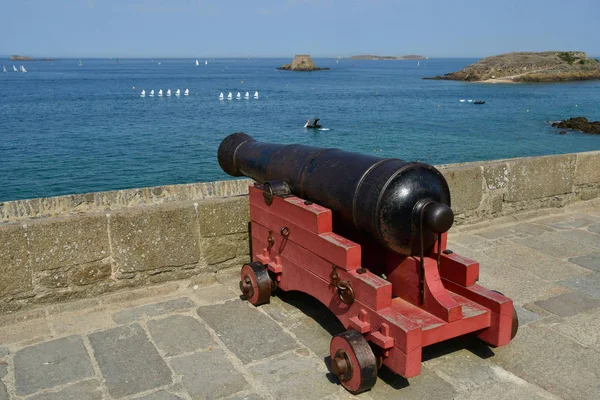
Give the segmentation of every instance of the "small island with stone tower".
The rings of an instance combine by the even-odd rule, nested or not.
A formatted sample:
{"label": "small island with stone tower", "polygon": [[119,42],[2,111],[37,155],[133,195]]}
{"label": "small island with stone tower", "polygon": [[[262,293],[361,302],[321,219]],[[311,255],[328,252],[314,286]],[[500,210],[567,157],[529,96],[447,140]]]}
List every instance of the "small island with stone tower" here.
{"label": "small island with stone tower", "polygon": [[329,70],[329,68],[322,68],[316,67],[310,55],[296,55],[293,60],[291,64],[286,64],[276,69],[279,70],[302,71],[312,71]]}

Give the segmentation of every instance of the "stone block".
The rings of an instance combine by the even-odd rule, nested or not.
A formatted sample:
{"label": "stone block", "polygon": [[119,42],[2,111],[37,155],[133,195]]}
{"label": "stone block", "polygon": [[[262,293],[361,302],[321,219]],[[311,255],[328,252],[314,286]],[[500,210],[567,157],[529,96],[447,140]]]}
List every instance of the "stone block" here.
{"label": "stone block", "polygon": [[15,353],[14,360],[15,382],[16,394],[22,396],[31,394],[41,390],[50,388],[94,376],[93,370],[90,359],[81,337],[77,336],[70,336],[33,346],[27,347]]}
{"label": "stone block", "polygon": [[593,271],[600,272],[600,253],[595,253],[585,256],[569,258],[570,262],[578,265]]}
{"label": "stone block", "polygon": [[509,178],[509,168],[508,163],[504,162],[495,162],[495,163],[482,164],[483,170],[483,176],[486,185],[489,190],[495,190],[502,189],[508,186]]}
{"label": "stone block", "polygon": [[199,399],[218,398],[230,395],[236,393],[249,387],[242,374],[236,370],[228,359],[223,350],[219,349],[214,350],[171,359],[170,363],[175,373],[182,376],[183,385],[192,399]]}
{"label": "stone block", "polygon": [[300,317],[294,327],[289,330],[305,345],[311,349],[322,359],[330,355],[330,350],[329,348],[332,335],[346,331],[345,329],[331,313],[326,313],[320,318],[318,322],[313,318],[306,316]]}
{"label": "stone block", "polygon": [[139,307],[118,312],[113,315],[113,320],[118,324],[126,324],[143,319],[157,316],[191,308],[194,307],[194,303],[187,297],[176,299],[154,304],[150,304]]}
{"label": "stone block", "polygon": [[576,185],[583,184],[600,183],[600,152],[595,152],[577,153],[577,166],[575,172],[575,177],[574,182]]}
{"label": "stone block", "polygon": [[547,327],[534,324],[522,327],[517,335],[510,345],[494,349],[495,355],[492,361],[528,382],[539,386],[561,398],[570,399],[593,399],[600,398],[600,387],[597,382],[600,375],[600,353],[593,351],[571,340]]}
{"label": "stone block", "polygon": [[0,226],[0,277],[0,297],[11,294],[18,294],[32,290],[32,275],[30,266],[28,262],[27,241],[23,227],[16,225],[8,225],[4,226]]}
{"label": "stone block", "polygon": [[51,336],[51,332],[48,324],[46,320],[34,320],[11,324],[0,324],[0,344],[5,345],[21,342],[33,342]]}
{"label": "stone block", "polygon": [[524,399],[531,400],[542,400],[557,399],[552,394],[535,385],[530,384],[523,380],[517,378],[514,382],[493,383],[465,393],[463,393],[454,398],[456,400],[469,400],[492,399],[515,400],[520,400]]}
{"label": "stone block", "polygon": [[554,282],[572,277],[589,273],[589,271],[572,263],[563,260],[519,243],[511,242],[485,249],[484,253],[496,261],[509,264],[514,267],[534,275],[545,280]]}
{"label": "stone block", "polygon": [[157,388],[172,383],[171,372],[166,364],[150,341],[139,324],[132,324],[88,335],[97,362],[111,397],[118,398],[127,396]]}
{"label": "stone block", "polygon": [[600,196],[600,189],[596,188],[589,188],[583,187],[585,188],[578,188],[577,191],[580,200],[585,201],[594,199]]}
{"label": "stone block", "polygon": [[151,320],[147,322],[148,329],[157,347],[168,357],[210,347],[215,345],[209,332],[195,319],[189,316],[175,315],[159,320]]}
{"label": "stone block", "polygon": [[429,368],[423,365],[422,367],[421,374],[408,380],[394,373],[386,367],[379,370],[378,379],[374,387],[368,394],[374,399],[423,399],[452,400],[456,398],[457,393],[453,386],[438,376]]}
{"label": "stone block", "polygon": [[248,222],[250,221],[249,210],[249,201],[247,196],[239,196],[239,197],[205,200],[198,202],[198,215],[201,233],[203,237],[208,237],[248,232]]}
{"label": "stone block", "polygon": [[517,314],[519,322],[519,326],[523,326],[537,321],[545,317],[541,315],[526,309],[520,306],[516,305],[515,309],[517,312]]}
{"label": "stone block", "polygon": [[568,240],[559,233],[561,232],[550,232],[537,237],[513,239],[514,241],[523,245],[537,250],[540,252],[559,258],[567,259],[569,258],[586,255],[593,253],[597,249],[589,246]]}
{"label": "stone block", "polygon": [[[600,300],[591,298],[583,294],[576,292],[570,292],[545,300],[541,300],[534,303],[536,305],[552,313],[562,317],[572,316],[573,315],[595,309],[600,307]],[[600,286],[598,286],[598,290],[600,291]]]}
{"label": "stone block", "polygon": [[99,384],[96,380],[89,380],[74,384],[56,392],[46,393],[33,396],[28,398],[28,400],[83,400],[81,399],[90,400],[98,400],[102,399],[102,393]]}
{"label": "stone block", "polygon": [[478,208],[481,202],[483,194],[483,179],[482,168],[479,165],[463,166],[439,169],[446,179],[450,188],[453,210],[457,213],[467,210],[473,210]]}
{"label": "stone block", "polygon": [[592,272],[592,273],[571,278],[559,282],[560,286],[561,285],[585,294],[595,299],[600,299],[600,272]]}
{"label": "stone block", "polygon": [[66,272],[59,270],[47,270],[34,273],[33,279],[36,287],[38,286],[42,286],[49,289],[66,288],[68,285],[68,276]]}
{"label": "stone block", "polygon": [[561,231],[560,235],[567,239],[577,243],[596,248],[596,249],[600,249],[600,235],[582,230],[574,229],[576,230]]}
{"label": "stone block", "polygon": [[600,351],[600,308],[597,309],[565,318],[563,322],[553,324],[552,329],[561,333],[590,348],[594,348],[596,351]]}
{"label": "stone block", "polygon": [[183,400],[183,398],[166,391],[162,390],[140,397],[136,398],[136,400]]}
{"label": "stone block", "polygon": [[106,279],[110,277],[112,273],[112,269],[109,258],[106,259],[86,264],[72,268],[69,272],[71,282],[78,286],[86,286]]}
{"label": "stone block", "polygon": [[0,358],[2,358],[8,355],[9,353],[9,352],[8,348],[4,347],[0,347]]}
{"label": "stone block", "polygon": [[207,238],[203,240],[203,251],[205,260],[208,265],[212,265],[221,263],[235,258],[238,256],[247,255],[250,253],[249,242],[247,233],[239,233],[237,234],[233,234]]}
{"label": "stone block", "polygon": [[7,373],[7,366],[4,364],[0,363],[0,400],[10,400],[7,390],[3,381],[2,380]]}
{"label": "stone block", "polygon": [[510,169],[507,192],[505,196],[505,201],[514,202],[536,199],[568,193],[572,193],[576,159],[576,155],[572,154],[565,155],[556,155],[544,157],[540,157],[516,159],[509,161]]}
{"label": "stone block", "polygon": [[593,224],[588,227],[588,231],[598,234],[600,234],[600,224]]}
{"label": "stone block", "polygon": [[[196,313],[217,333],[228,349],[234,353],[245,363],[269,357],[297,347],[297,343],[278,326],[275,322],[252,306],[240,300],[236,300],[217,305],[199,307]],[[240,329],[240,323],[250,329]]]}
{"label": "stone block", "polygon": [[32,266],[34,271],[50,270],[88,263],[100,260],[110,256],[110,249],[108,236],[106,215],[101,214],[89,215],[42,220],[29,223],[26,228],[29,241],[29,247],[31,254]]}
{"label": "stone block", "polygon": [[111,214],[110,219],[110,229],[113,252],[118,272],[124,273],[128,272],[152,270],[165,267],[176,267],[195,264],[199,262],[198,230],[195,212],[192,204],[183,206],[165,205],[124,211]]}
{"label": "stone block", "polygon": [[261,382],[263,386],[267,387],[272,396],[277,399],[296,399],[303,400],[309,398],[318,399],[338,392],[339,387],[331,383],[327,378],[328,371],[322,359],[310,357],[304,357],[295,353],[287,353],[253,365],[248,369],[254,376],[257,381]]}

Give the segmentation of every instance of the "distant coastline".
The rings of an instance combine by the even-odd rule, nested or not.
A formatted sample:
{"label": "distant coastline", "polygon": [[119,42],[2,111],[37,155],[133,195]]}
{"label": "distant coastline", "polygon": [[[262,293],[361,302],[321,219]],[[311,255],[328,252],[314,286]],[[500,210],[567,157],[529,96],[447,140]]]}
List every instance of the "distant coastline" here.
{"label": "distant coastline", "polygon": [[51,58],[43,58],[37,59],[26,56],[18,55],[11,55],[10,58],[11,61],[53,61],[53,59]]}
{"label": "distant coastline", "polygon": [[394,56],[390,56],[368,55],[357,55],[353,56],[350,56],[349,59],[354,60],[425,60],[429,58],[421,55],[414,55]]}

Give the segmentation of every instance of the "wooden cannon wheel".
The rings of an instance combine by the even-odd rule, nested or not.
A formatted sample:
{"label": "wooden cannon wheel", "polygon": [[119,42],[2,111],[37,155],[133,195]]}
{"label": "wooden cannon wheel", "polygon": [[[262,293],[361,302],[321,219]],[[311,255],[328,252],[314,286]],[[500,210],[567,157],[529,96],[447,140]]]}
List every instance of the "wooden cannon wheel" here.
{"label": "wooden cannon wheel", "polygon": [[256,306],[268,303],[271,296],[272,282],[265,265],[259,262],[252,262],[243,265],[241,272],[240,289],[250,303]]}
{"label": "wooden cannon wheel", "polygon": [[331,372],[337,376],[343,386],[352,394],[358,394],[370,389],[375,385],[377,378],[377,360],[369,344],[362,334],[351,329],[333,337],[330,344],[331,364]]}

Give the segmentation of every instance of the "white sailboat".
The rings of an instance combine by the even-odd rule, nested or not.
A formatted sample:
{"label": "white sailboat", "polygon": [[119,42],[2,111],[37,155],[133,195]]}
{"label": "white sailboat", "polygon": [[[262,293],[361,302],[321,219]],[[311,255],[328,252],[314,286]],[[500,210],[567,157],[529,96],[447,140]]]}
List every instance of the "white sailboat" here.
{"label": "white sailboat", "polygon": [[175,93],[176,96],[180,96],[180,89],[177,89]]}
{"label": "white sailboat", "polygon": [[158,93],[158,97],[162,97],[163,96],[163,92],[162,89],[159,89]]}
{"label": "white sailboat", "polygon": [[419,60],[417,66],[420,66],[420,62]]}
{"label": "white sailboat", "polygon": [[6,73],[7,71],[4,65],[3,66],[3,72]]}
{"label": "white sailboat", "polygon": [[166,96],[169,97],[171,96],[171,90],[169,89],[167,89]]}
{"label": "white sailboat", "polygon": [[199,66],[200,64],[199,65],[199,61],[200,60],[196,59],[195,64],[195,66]]}
{"label": "white sailboat", "polygon": [[237,92],[236,99],[240,100],[241,99],[241,95],[240,92]]}
{"label": "white sailboat", "polygon": [[154,90],[151,90],[149,95],[150,97],[154,97]]}
{"label": "white sailboat", "polygon": [[259,97],[258,91],[255,91],[254,96],[255,99],[258,99]]}
{"label": "white sailboat", "polygon": [[189,96],[189,90],[187,87],[184,92],[184,96]]}
{"label": "white sailboat", "polygon": [[219,100],[224,100],[224,95],[222,91],[219,96]]}
{"label": "white sailboat", "polygon": [[146,95],[145,90],[142,90],[140,96],[141,97],[145,97]]}
{"label": "white sailboat", "polygon": [[207,59],[206,61],[205,59],[205,65],[209,64],[208,63]]}
{"label": "white sailboat", "polygon": [[249,92],[246,92],[244,97],[245,99],[249,99],[250,97]]}
{"label": "white sailboat", "polygon": [[232,100],[233,97],[231,92],[229,92],[227,98],[228,100]]}
{"label": "white sailboat", "polygon": [[20,71],[23,73],[27,72],[27,71],[23,65],[20,66]]}
{"label": "white sailboat", "polygon": [[82,67],[83,65],[82,61],[80,59],[79,61],[79,67]]}
{"label": "white sailboat", "polygon": [[15,66],[14,64],[13,66],[13,70],[14,72],[18,72],[18,70]]}

